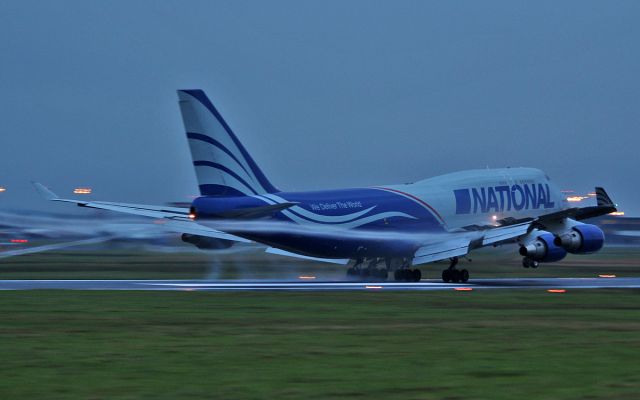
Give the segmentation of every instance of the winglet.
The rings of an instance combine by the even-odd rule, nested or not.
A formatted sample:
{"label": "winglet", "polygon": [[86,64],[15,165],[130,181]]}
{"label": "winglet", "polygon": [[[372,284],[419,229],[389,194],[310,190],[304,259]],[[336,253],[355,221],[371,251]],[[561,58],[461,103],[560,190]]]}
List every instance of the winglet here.
{"label": "winglet", "polygon": [[40,195],[47,200],[56,200],[60,198],[56,195],[56,194],[46,187],[40,183],[32,181],[33,186],[34,186]]}
{"label": "winglet", "polygon": [[597,201],[597,205],[600,206],[611,206],[616,207],[616,206],[611,199],[604,189],[604,188],[600,187],[596,187],[595,190]]}

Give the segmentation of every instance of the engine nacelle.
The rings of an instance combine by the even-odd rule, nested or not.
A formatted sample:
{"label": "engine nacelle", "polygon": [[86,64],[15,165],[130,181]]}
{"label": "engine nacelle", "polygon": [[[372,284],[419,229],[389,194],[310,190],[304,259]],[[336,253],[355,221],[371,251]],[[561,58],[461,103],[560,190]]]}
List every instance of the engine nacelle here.
{"label": "engine nacelle", "polygon": [[563,248],[570,253],[581,254],[596,252],[602,248],[604,243],[604,232],[597,226],[590,224],[580,224],[572,227],[571,230],[557,236],[554,240],[554,244]]}
{"label": "engine nacelle", "polygon": [[567,251],[554,243],[554,236],[550,233],[546,232],[540,234],[533,240],[521,246],[519,252],[523,256],[539,262],[553,262],[562,260],[566,256]]}
{"label": "engine nacelle", "polygon": [[201,249],[226,249],[231,247],[234,242],[227,240],[212,238],[204,236],[183,233],[181,237],[182,241],[188,243],[192,244]]}

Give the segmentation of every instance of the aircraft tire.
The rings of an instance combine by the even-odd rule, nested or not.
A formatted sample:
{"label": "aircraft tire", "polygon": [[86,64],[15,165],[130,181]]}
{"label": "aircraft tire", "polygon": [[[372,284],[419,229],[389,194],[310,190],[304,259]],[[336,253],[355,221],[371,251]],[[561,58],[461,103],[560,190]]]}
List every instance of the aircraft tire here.
{"label": "aircraft tire", "polygon": [[464,269],[460,271],[461,281],[462,282],[467,282],[469,279],[469,274],[468,270]]}
{"label": "aircraft tire", "polygon": [[420,281],[422,276],[421,271],[420,269],[414,269],[412,272],[412,277],[414,282],[418,282]]}
{"label": "aircraft tire", "polygon": [[461,279],[461,274],[459,270],[452,270],[451,272],[452,278],[453,279],[451,279],[453,283],[459,283]]}
{"label": "aircraft tire", "polygon": [[442,271],[442,279],[445,283],[449,283],[452,279],[451,272],[449,269],[446,269]]}

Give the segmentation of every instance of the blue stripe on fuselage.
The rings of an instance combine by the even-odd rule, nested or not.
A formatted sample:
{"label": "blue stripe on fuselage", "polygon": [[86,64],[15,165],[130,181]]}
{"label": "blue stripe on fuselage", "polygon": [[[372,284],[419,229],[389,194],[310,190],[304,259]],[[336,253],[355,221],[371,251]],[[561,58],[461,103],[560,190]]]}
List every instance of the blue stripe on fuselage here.
{"label": "blue stripe on fuselage", "polygon": [[[229,232],[255,241],[309,256],[336,258],[348,258],[382,256],[394,256],[408,257],[419,247],[420,235],[395,237],[394,232],[409,233],[444,232],[444,228],[433,214],[418,202],[396,193],[375,189],[364,188],[310,192],[281,192],[274,195],[288,202],[294,202],[299,207],[316,216],[316,222],[306,218],[304,226],[318,229],[300,230],[293,229],[289,232],[283,232],[281,228],[269,233],[267,220],[264,228],[259,232],[247,230],[243,231],[240,224],[237,231]],[[216,197],[202,196],[193,202],[199,218],[206,219],[207,213],[213,218],[222,211],[263,206],[277,202],[265,196]],[[364,238],[348,234],[342,231],[325,231],[322,226],[340,227],[340,223],[324,222],[319,221],[322,217],[350,215],[371,208],[371,210],[344,223],[351,223],[371,217],[375,219],[353,229],[371,232],[389,232],[388,240],[382,240],[385,236]],[[287,214],[293,210],[287,209],[273,214],[271,221],[290,223],[294,226],[299,226]],[[377,219],[373,216],[386,214],[384,213],[400,213],[408,215]],[[294,213],[301,219],[301,213]]]}
{"label": "blue stripe on fuselage", "polygon": [[[298,203],[295,205],[312,214],[312,218],[306,217],[300,213],[295,211],[295,207],[274,214],[273,219],[279,221],[292,222],[292,218],[286,214],[290,213],[313,224],[338,226],[378,215],[393,213],[402,213],[408,216],[394,216],[386,218],[375,219],[355,229],[375,229],[411,231],[443,231],[441,224],[432,213],[416,201],[395,193],[374,189],[362,188],[325,191],[303,192],[282,192],[274,194],[288,202]],[[199,215],[214,214],[226,210],[272,204],[277,202],[261,196],[246,199],[205,197],[198,198],[194,203]],[[322,217],[335,216],[343,216],[356,213],[371,208],[369,212],[353,218],[338,223],[322,221]]]}

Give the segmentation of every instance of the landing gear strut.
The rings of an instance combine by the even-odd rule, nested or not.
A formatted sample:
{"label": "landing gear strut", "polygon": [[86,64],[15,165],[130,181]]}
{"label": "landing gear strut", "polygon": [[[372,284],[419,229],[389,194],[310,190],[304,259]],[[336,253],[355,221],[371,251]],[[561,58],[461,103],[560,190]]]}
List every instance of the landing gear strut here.
{"label": "landing gear strut", "polygon": [[467,282],[469,278],[469,273],[466,269],[460,270],[455,268],[458,263],[458,257],[454,257],[450,259],[451,261],[449,268],[442,271],[442,280],[447,283],[450,282],[458,283],[461,282]]}

